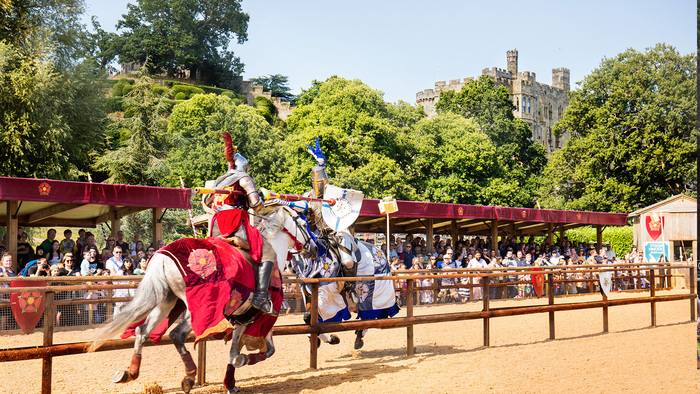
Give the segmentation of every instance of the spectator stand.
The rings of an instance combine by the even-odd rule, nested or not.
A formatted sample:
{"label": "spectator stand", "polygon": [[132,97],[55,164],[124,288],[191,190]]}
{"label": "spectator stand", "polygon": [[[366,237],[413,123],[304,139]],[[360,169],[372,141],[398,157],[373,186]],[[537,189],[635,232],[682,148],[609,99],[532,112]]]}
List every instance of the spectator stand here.
{"label": "spectator stand", "polygon": [[0,225],[7,226],[7,250],[12,254],[14,267],[17,268],[17,241],[18,227],[39,227],[60,226],[90,228],[95,228],[101,223],[108,222],[113,236],[120,230],[120,218],[151,208],[153,224],[153,240],[162,239],[162,217],[169,208],[184,209],[191,209],[191,189],[63,181],[58,180],[0,177],[0,208]]}
{"label": "spectator stand", "polygon": [[[450,234],[454,240],[460,235],[471,236],[489,236],[493,239],[506,236],[547,236],[547,243],[552,244],[555,232],[559,232],[559,238],[563,239],[566,230],[583,226],[595,226],[597,230],[597,250],[602,247],[602,231],[604,226],[626,226],[628,215],[623,213],[611,213],[522,208],[407,201],[397,201],[398,211],[391,214],[390,225],[392,233],[426,234],[426,246],[428,252],[433,252],[433,235],[440,233]],[[380,200],[372,199],[364,199],[359,216],[353,227],[355,233],[386,233],[386,216],[380,213],[378,205]]]}

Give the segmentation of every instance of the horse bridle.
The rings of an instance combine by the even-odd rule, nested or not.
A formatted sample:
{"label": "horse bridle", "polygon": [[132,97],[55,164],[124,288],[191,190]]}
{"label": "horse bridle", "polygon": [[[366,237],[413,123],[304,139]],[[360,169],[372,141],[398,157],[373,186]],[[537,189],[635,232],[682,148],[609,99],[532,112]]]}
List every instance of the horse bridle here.
{"label": "horse bridle", "polygon": [[[306,229],[306,228],[299,223],[300,217],[295,211],[285,206],[284,208],[292,218],[296,228],[293,235],[286,227],[283,227],[283,231],[290,236],[294,242],[294,248],[297,252],[295,253],[308,252],[311,244],[311,238]],[[304,242],[302,244],[299,240],[298,233],[301,233]]]}

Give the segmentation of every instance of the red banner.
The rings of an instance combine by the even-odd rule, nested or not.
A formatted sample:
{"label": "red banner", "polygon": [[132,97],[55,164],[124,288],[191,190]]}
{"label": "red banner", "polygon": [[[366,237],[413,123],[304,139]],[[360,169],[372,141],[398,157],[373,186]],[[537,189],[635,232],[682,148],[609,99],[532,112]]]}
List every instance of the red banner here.
{"label": "red banner", "polygon": [[[532,277],[533,289],[538,298],[542,296],[544,288],[544,274],[534,274],[534,273],[530,276]],[[545,270],[541,267],[533,267],[532,271],[543,271]]]}
{"label": "red banner", "polygon": [[[20,293],[11,293],[11,308],[15,319],[19,326],[26,335],[30,334],[34,329],[43,315],[45,303],[45,292],[24,292]],[[45,287],[47,283],[46,280],[15,280],[11,282],[11,287]]]}

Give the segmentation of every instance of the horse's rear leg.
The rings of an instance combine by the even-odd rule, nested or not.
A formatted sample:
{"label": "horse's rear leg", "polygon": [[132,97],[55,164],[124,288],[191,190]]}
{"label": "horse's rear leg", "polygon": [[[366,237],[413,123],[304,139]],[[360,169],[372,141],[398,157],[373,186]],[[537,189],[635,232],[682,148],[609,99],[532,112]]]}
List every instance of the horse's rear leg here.
{"label": "horse's rear leg", "polygon": [[189,311],[184,312],[182,321],[171,331],[169,335],[173,342],[184,363],[186,376],[182,379],[181,386],[182,390],[186,393],[189,393],[194,386],[194,378],[197,372],[197,367],[190,353],[185,346],[185,341],[187,337],[192,330],[191,321],[191,315]]}
{"label": "horse's rear leg", "polygon": [[224,386],[229,394],[237,393],[241,390],[235,385],[235,368],[248,364],[248,356],[240,353],[238,349],[238,345],[241,337],[246,327],[242,325],[236,324],[232,333],[230,353],[230,361],[227,368],[224,380]]}
{"label": "horse's rear leg", "polygon": [[118,383],[122,383],[137,379],[139,375],[142,349],[145,342],[148,338],[150,334],[168,315],[175,305],[177,299],[172,294],[167,297],[165,301],[158,305],[151,311],[142,325],[136,328],[135,333],[135,339],[134,352],[131,363],[128,369],[124,371],[119,371],[114,374],[113,378],[113,382]]}

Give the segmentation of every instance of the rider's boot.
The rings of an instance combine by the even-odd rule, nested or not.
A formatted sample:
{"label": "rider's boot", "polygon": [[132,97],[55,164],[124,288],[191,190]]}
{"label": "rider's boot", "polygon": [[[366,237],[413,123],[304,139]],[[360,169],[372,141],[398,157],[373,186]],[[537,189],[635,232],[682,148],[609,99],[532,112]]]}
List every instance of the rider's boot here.
{"label": "rider's boot", "polygon": [[275,314],[270,296],[268,290],[270,283],[271,274],[275,263],[271,261],[265,261],[260,264],[258,268],[258,277],[256,283],[256,288],[251,302],[252,306],[266,314]]}
{"label": "rider's boot", "polygon": [[346,281],[345,284],[345,288],[347,293],[351,300],[355,305],[359,305],[360,304],[360,300],[359,296],[355,287],[355,282],[353,281]]}

